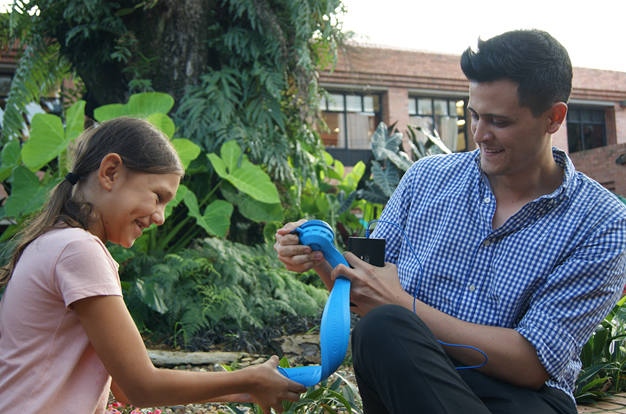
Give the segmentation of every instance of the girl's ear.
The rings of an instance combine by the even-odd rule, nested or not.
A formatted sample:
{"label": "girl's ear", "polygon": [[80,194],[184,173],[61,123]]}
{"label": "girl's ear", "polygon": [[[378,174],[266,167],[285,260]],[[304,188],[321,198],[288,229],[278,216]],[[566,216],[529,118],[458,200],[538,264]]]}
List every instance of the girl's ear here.
{"label": "girl's ear", "polygon": [[98,173],[98,180],[104,189],[110,191],[113,187],[114,183],[116,183],[120,178],[123,166],[123,162],[121,158],[118,154],[114,153],[109,153],[102,159]]}

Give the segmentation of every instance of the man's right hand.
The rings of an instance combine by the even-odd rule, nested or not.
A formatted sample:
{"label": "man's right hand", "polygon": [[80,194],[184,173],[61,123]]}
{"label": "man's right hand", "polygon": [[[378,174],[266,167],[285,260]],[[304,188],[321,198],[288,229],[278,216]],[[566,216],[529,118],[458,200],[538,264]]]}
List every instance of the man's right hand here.
{"label": "man's right hand", "polygon": [[290,233],[307,221],[303,219],[296,222],[288,223],[276,232],[276,242],[273,249],[278,253],[279,260],[284,263],[288,270],[300,273],[305,272],[313,268],[324,264],[325,260],[321,251],[312,251],[309,246],[301,245],[297,234]]}

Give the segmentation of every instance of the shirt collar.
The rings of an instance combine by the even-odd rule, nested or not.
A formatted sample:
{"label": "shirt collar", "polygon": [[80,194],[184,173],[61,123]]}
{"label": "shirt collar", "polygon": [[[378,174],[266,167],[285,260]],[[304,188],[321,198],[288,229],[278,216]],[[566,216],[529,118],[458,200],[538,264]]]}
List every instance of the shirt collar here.
{"label": "shirt collar", "polygon": [[[540,197],[546,199],[554,199],[562,195],[567,195],[571,190],[572,184],[574,180],[576,170],[571,160],[564,151],[556,147],[552,147],[553,157],[556,163],[564,170],[563,175],[563,182],[553,193]],[[491,192],[491,187],[489,181],[480,166],[480,150],[478,149],[473,152],[475,153],[474,158],[478,171],[482,179],[482,181]]]}

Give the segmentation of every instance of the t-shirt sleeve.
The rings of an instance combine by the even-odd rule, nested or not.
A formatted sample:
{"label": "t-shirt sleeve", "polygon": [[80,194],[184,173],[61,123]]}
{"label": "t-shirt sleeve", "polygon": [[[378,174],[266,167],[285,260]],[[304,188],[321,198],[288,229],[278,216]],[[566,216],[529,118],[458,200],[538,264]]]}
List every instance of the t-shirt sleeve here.
{"label": "t-shirt sleeve", "polygon": [[92,238],[86,238],[70,242],[60,255],[55,267],[55,276],[57,285],[67,308],[75,301],[89,297],[98,296],[122,295],[116,264],[106,251],[105,247]]}

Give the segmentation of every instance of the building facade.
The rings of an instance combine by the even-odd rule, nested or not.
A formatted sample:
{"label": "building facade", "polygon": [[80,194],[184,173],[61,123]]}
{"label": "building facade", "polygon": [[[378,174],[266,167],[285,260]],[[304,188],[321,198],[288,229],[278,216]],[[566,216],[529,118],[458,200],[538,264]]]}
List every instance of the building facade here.
{"label": "building facade", "polygon": [[[349,166],[369,158],[369,138],[381,121],[403,133],[410,128],[419,127],[434,130],[452,151],[470,151],[476,148],[470,128],[471,119],[467,110],[469,84],[460,67],[460,56],[368,46],[349,45],[340,51],[337,67],[330,71],[320,73],[320,83],[329,94],[322,101],[322,109],[329,129],[321,135],[329,153]],[[626,72],[600,70],[575,67],[567,121],[553,137],[553,145],[567,151],[578,169],[621,196],[626,196]]]}

